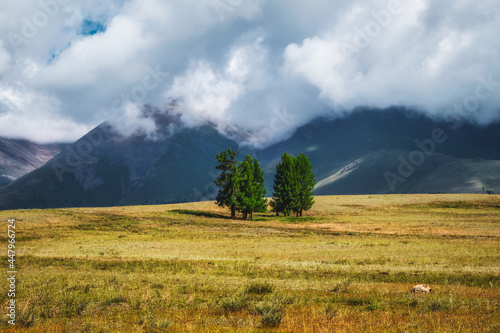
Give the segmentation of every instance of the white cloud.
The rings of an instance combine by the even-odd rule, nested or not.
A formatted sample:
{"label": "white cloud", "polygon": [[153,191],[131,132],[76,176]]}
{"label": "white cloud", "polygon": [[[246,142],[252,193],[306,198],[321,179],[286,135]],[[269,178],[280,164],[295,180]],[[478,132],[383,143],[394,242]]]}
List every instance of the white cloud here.
{"label": "white cloud", "polygon": [[[472,112],[454,109],[453,105],[474,94],[481,77],[500,82],[500,7],[497,0],[472,1],[434,0],[399,1],[395,0],[315,0],[307,2],[300,0],[170,0],[110,0],[68,1],[50,13],[36,0],[14,1],[0,0],[0,37],[0,86],[3,94],[0,115],[0,135],[22,137],[44,141],[58,139],[77,139],[87,129],[107,120],[123,126],[123,133],[132,133],[138,128],[147,133],[154,128],[136,114],[137,108],[130,106],[142,102],[162,107],[170,97],[182,100],[182,119],[191,126],[209,120],[219,124],[221,130],[234,125],[253,134],[265,129],[264,141],[271,142],[317,116],[343,113],[361,105],[385,107],[394,104],[416,106],[432,114],[454,113],[469,114],[478,121],[487,122],[499,117],[500,86]],[[23,30],[44,12],[49,19],[37,28],[35,33],[18,46],[11,44],[12,33],[23,37]],[[143,87],[151,68],[162,71],[161,79],[138,100],[129,96]],[[84,20],[98,21],[106,28],[104,32],[90,36],[80,35]],[[284,111],[288,116],[278,125],[276,121]],[[59,4],[58,0],[44,0],[43,3]],[[118,108],[114,107],[116,100],[123,102]]]}
{"label": "white cloud", "polygon": [[126,77],[129,70],[128,66],[133,66],[135,57],[139,56],[139,53],[148,47],[148,42],[146,37],[142,35],[141,27],[139,23],[126,16],[116,16],[110,23],[106,33],[77,38],[69,48],[50,64],[44,67],[35,78],[36,84],[44,87],[71,88],[75,89],[95,85],[101,77],[112,75],[117,77],[121,75],[121,80]]}
{"label": "white cloud", "polygon": [[261,45],[262,39],[258,38],[254,43],[234,48],[230,51],[225,67],[221,70],[214,69],[212,65],[205,61],[199,61],[192,63],[186,73],[175,78],[172,86],[167,92],[165,96],[180,100],[182,105],[178,112],[183,113],[182,120],[189,126],[195,126],[207,121],[219,124],[221,130],[232,123],[233,119],[231,114],[233,103],[249,90],[263,88],[261,80],[264,74],[261,69],[266,57],[266,51]]}
{"label": "white cloud", "polygon": [[126,103],[118,110],[119,114],[115,117],[113,117],[111,122],[114,128],[118,130],[119,133],[125,136],[128,136],[136,134],[141,134],[145,135],[149,137],[155,137],[156,125],[153,119],[147,118],[142,117],[141,106],[136,104],[130,103]]}
{"label": "white cloud", "polygon": [[76,123],[67,118],[59,112],[57,99],[49,97],[27,90],[22,87],[16,89],[11,87],[0,86],[0,132],[2,136],[20,138],[27,138],[39,142],[72,142],[76,137],[85,135],[91,128],[88,126]]}
{"label": "white cloud", "polygon": [[241,93],[241,88],[238,81],[234,82],[223,73],[215,73],[212,67],[207,62],[198,62],[190,67],[186,74],[182,76],[176,77],[173,87],[168,91],[167,95],[181,100],[182,107],[179,111],[183,113],[182,119],[190,126],[200,124],[201,121],[227,122],[228,118],[227,111],[233,101],[237,99]]}
{"label": "white cloud", "polygon": [[[320,96],[341,112],[359,105],[383,107],[394,105],[408,105],[418,107],[432,114],[440,113],[474,93],[479,82],[477,77],[491,74],[500,82],[500,40],[492,36],[500,31],[500,22],[497,17],[487,16],[468,6],[463,7],[469,17],[467,30],[459,25],[449,24],[457,18],[440,8],[441,20],[433,25],[426,24],[428,5],[437,3],[433,1],[418,1],[410,3],[401,1],[401,13],[395,13],[384,7],[374,10],[372,4],[356,4],[344,19],[328,31],[287,47],[284,53],[285,63],[284,68],[289,73],[303,78],[320,90]],[[472,118],[482,121],[489,121],[499,118],[499,93],[486,100],[482,101],[481,108],[471,113]],[[451,4],[454,8],[451,12],[458,17],[467,15]],[[486,57],[486,62],[477,61]]]}

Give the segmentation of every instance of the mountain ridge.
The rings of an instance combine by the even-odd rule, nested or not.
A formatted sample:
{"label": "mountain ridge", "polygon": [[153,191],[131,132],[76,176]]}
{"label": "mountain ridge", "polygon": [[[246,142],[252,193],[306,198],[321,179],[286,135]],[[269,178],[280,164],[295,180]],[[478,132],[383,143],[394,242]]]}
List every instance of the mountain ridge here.
{"label": "mountain ridge", "polygon": [[[99,206],[175,203],[180,202],[211,200],[215,197],[216,189],[213,181],[215,177],[216,154],[227,148],[240,149],[240,160],[248,153],[258,158],[266,177],[267,196],[271,196],[275,165],[284,151],[295,155],[303,152],[310,158],[318,183],[315,195],[339,194],[432,193],[473,193],[500,192],[500,123],[482,127],[466,124],[460,125],[434,120],[398,107],[385,110],[361,109],[344,118],[332,120],[319,118],[297,129],[291,138],[262,149],[245,147],[222,135],[212,126],[206,125],[195,128],[185,128],[176,123],[173,129],[152,141],[144,135],[124,137],[108,125],[102,124],[74,143],[42,167],[24,176],[0,190],[0,209]],[[165,121],[163,126],[170,126],[173,120]]]}
{"label": "mountain ridge", "polygon": [[12,139],[0,137],[0,188],[12,182],[22,176],[40,167],[61,152],[68,144],[63,143],[43,144],[39,144],[28,140],[20,139]]}

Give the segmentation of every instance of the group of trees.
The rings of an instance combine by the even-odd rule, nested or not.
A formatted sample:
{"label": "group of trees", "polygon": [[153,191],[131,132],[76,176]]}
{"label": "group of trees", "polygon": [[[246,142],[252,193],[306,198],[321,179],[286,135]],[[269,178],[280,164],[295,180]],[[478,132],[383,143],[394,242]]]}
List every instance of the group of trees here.
{"label": "group of trees", "polygon": [[[257,159],[247,155],[243,163],[236,160],[238,152],[227,149],[216,156],[219,164],[215,168],[221,171],[220,176],[214,181],[219,188],[216,202],[219,206],[231,208],[231,218],[235,220],[237,211],[241,212],[244,219],[253,218],[253,212],[267,212],[268,203],[265,198],[266,190],[264,182],[264,175]],[[295,157],[284,152],[281,162],[277,165],[273,189],[273,197],[269,203],[272,209],[277,215],[281,214],[288,216],[293,212],[297,217],[302,216],[303,212],[309,210],[314,203],[312,192],[316,183],[309,159],[303,154]]]}
{"label": "group of trees", "polygon": [[236,159],[238,153],[229,149],[222,152],[216,156],[219,163],[216,167],[217,170],[221,170],[221,175],[214,181],[220,189],[217,196],[217,204],[222,207],[229,207],[231,211],[231,218],[236,219],[236,211],[242,212],[244,219],[253,218],[253,212],[265,212],[267,209],[267,200],[265,199],[266,189],[264,183],[264,176],[257,159],[253,159],[249,154],[241,164]]}
{"label": "group of trees", "polygon": [[303,212],[309,210],[314,205],[314,200],[312,195],[316,182],[309,159],[303,153],[296,157],[283,153],[281,162],[277,165],[276,170],[275,178],[273,186],[273,198],[270,202],[273,211],[278,214],[281,213],[288,217],[293,211],[296,217],[302,216]]}

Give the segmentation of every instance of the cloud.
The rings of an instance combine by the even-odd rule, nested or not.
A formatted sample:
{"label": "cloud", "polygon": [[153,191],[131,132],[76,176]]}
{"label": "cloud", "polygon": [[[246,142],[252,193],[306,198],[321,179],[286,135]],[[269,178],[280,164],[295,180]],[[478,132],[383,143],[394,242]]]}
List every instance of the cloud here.
{"label": "cloud", "polygon": [[28,90],[23,87],[13,88],[0,85],[0,132],[3,136],[17,138],[28,138],[35,141],[44,142],[72,142],[77,137],[82,136],[88,132],[92,127],[79,124],[66,117],[60,112],[57,99]]}
{"label": "cloud", "polygon": [[0,40],[0,75],[6,71],[9,67],[11,59],[11,57],[9,53],[4,49],[4,44],[2,40]]}
{"label": "cloud", "polygon": [[142,33],[142,28],[137,22],[126,16],[117,16],[110,23],[106,32],[82,37],[74,40],[69,48],[48,65],[44,66],[34,79],[36,85],[46,87],[70,89],[75,90],[96,84],[101,77],[112,75],[125,77],[127,71],[135,69],[125,67],[134,63],[131,60],[148,47],[148,41]]}
{"label": "cloud", "polygon": [[317,0],[306,2],[299,0],[170,0],[116,0],[79,2],[70,0],[28,0],[20,2],[0,0],[3,10],[0,14],[0,85],[2,92],[0,107],[0,135],[22,137],[40,141],[75,140],[86,130],[107,120],[122,127],[122,133],[151,132],[155,127],[138,114],[140,104],[150,104],[162,109],[171,98],[180,101],[179,111],[186,125],[195,126],[206,121],[215,122],[223,133],[239,132],[247,141],[257,145],[266,145],[289,135],[294,129],[318,116],[336,116],[345,114],[357,106],[375,106],[406,105],[435,116],[460,115],[484,123],[499,119],[500,85],[500,6],[496,0],[473,1],[431,0],[399,1],[395,0]]}
{"label": "cloud", "polygon": [[142,107],[143,106],[131,103],[125,103],[122,107],[118,109],[118,116],[112,118],[111,123],[116,130],[122,135],[126,136],[137,135],[145,135],[149,138],[155,139],[156,125],[154,119],[148,118],[143,117]]}
{"label": "cloud", "polygon": [[[287,72],[302,78],[319,89],[319,96],[339,111],[353,108],[359,105],[386,107],[393,105],[406,105],[413,106],[433,115],[449,112],[454,104],[461,103],[469,96],[473,96],[482,79],[489,74],[500,82],[500,39],[492,37],[500,31],[500,21],[498,15],[492,16],[486,12],[488,6],[473,7],[467,1],[465,6],[459,6],[449,3],[451,10],[445,10],[434,1],[402,2],[394,8],[357,4],[334,27],[323,33],[288,46],[284,53],[285,62],[284,67]],[[481,101],[480,107],[467,114],[482,123],[498,119],[499,113],[500,91]],[[460,24],[455,20],[465,18],[466,24]],[[439,20],[433,19],[434,11],[439,13]]]}
{"label": "cloud", "polygon": [[[31,6],[8,4],[13,15],[8,22],[0,23],[0,33],[8,37],[17,36],[10,44],[10,52],[15,55],[17,60],[3,80],[4,85],[14,86],[18,82],[42,95],[50,96],[68,119],[87,126],[93,126],[107,120],[118,123],[114,118],[127,117],[128,104],[151,103],[161,106],[167,101],[162,97],[169,84],[165,73],[177,74],[186,64],[186,52],[215,27],[229,25],[238,20],[249,20],[258,13],[259,1],[225,8],[223,20],[219,17],[214,1],[165,1],[153,0],[110,1],[104,2],[93,1],[83,4],[70,1],[46,0],[52,7],[52,15],[34,0],[30,2]],[[81,33],[89,22],[106,28],[94,33]],[[137,98],[137,93],[146,81],[149,85],[144,98]],[[18,128],[21,137],[34,138],[28,131]],[[44,16],[50,18],[40,26],[35,18]],[[155,83],[150,81],[151,71],[155,72]],[[26,31],[33,33],[27,37]]]}
{"label": "cloud", "polygon": [[195,126],[207,121],[215,123],[222,129],[230,124],[233,120],[231,116],[236,110],[232,109],[233,103],[250,90],[259,90],[262,85],[261,79],[264,74],[260,69],[265,61],[266,51],[260,44],[263,38],[258,38],[254,43],[234,48],[230,51],[223,69],[219,70],[215,69],[213,65],[205,61],[199,61],[192,63],[186,72],[182,75],[175,77],[173,84],[164,96],[181,101],[181,107],[177,110],[182,113],[181,119],[189,126]]}

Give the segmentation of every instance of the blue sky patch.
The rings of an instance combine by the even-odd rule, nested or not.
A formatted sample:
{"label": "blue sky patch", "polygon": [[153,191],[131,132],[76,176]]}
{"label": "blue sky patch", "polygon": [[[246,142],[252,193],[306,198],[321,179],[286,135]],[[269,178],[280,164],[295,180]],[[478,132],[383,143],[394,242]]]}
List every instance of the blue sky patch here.
{"label": "blue sky patch", "polygon": [[89,36],[104,32],[106,31],[106,27],[103,23],[89,19],[85,19],[82,23],[80,34],[85,36]]}

